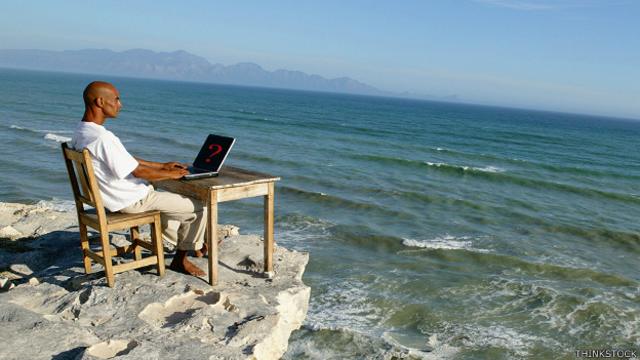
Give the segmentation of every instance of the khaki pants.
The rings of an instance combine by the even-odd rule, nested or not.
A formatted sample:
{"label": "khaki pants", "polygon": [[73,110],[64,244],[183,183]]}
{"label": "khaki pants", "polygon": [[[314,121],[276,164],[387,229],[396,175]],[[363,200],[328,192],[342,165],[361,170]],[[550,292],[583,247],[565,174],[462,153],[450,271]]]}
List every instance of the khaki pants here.
{"label": "khaki pants", "polygon": [[[169,192],[156,192],[150,184],[150,190],[146,197],[121,210],[122,213],[138,213],[146,211],[157,210],[161,211],[161,216],[163,239],[171,243],[177,244],[177,250],[199,250],[203,245],[206,230],[207,218],[207,208],[198,200]],[[169,226],[169,221],[174,222],[179,222],[179,226],[177,230]]]}

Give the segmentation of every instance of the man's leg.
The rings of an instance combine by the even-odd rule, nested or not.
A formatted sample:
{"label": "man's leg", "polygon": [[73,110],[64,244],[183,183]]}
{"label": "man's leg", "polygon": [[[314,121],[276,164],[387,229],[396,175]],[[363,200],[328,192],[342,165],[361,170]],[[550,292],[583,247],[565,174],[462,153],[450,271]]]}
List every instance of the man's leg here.
{"label": "man's leg", "polygon": [[[126,208],[121,210],[121,212],[128,213],[135,213],[152,210],[159,210],[161,214],[163,230],[163,235],[169,242],[177,243],[177,250],[173,260],[170,266],[173,270],[199,276],[206,274],[194,264],[187,260],[187,252],[201,248],[203,243],[206,229],[206,208],[200,201],[169,192],[159,192],[151,190],[146,198]],[[168,222],[172,220],[178,221],[180,225],[177,231],[173,231],[168,226]]]}

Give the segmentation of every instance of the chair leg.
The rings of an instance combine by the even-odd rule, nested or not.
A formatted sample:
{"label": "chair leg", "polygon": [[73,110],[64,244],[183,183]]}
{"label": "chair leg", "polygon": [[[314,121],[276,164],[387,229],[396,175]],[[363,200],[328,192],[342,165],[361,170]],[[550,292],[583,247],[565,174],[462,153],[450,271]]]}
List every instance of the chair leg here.
{"label": "chair leg", "polygon": [[141,247],[140,246],[136,244],[136,240],[140,239],[139,230],[139,226],[135,226],[130,228],[130,236],[133,248],[134,248],[134,259],[137,261],[142,259],[141,251]]}
{"label": "chair leg", "polygon": [[86,274],[91,274],[91,258],[85,254],[85,250],[89,250],[90,248],[89,244],[87,228],[85,224],[80,224],[79,226],[80,238],[81,242],[82,256],[84,268]]}
{"label": "chair leg", "polygon": [[113,268],[110,249],[109,236],[108,232],[105,231],[100,233],[102,247],[102,251],[104,263],[105,274],[107,279],[107,283],[109,287],[113,287],[115,281],[114,277]]}
{"label": "chair leg", "polygon": [[153,224],[151,224],[151,235],[154,248],[153,254],[157,257],[158,265],[157,263],[158,276],[164,276],[165,270],[164,254],[162,237],[161,222],[160,215],[156,215],[155,220]]}

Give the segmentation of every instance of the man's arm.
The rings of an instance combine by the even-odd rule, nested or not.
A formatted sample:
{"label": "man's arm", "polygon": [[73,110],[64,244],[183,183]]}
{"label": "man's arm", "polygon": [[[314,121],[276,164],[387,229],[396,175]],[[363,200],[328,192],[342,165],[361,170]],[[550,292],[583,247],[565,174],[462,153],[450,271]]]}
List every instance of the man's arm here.
{"label": "man's arm", "polygon": [[187,169],[187,166],[178,162],[168,162],[164,163],[145,160],[137,157],[134,157],[138,162],[141,165],[156,169],[172,170],[173,169]]}
{"label": "man's arm", "polygon": [[145,160],[137,157],[133,157],[138,161],[138,165],[132,173],[135,177],[150,181],[156,181],[170,179],[179,179],[189,173],[186,166],[177,162],[171,162],[163,163]]}
{"label": "man's arm", "polygon": [[155,181],[171,179],[179,179],[190,172],[184,168],[175,167],[168,169],[149,166],[143,163],[139,162],[139,165],[133,170],[131,174],[136,177],[149,181]]}

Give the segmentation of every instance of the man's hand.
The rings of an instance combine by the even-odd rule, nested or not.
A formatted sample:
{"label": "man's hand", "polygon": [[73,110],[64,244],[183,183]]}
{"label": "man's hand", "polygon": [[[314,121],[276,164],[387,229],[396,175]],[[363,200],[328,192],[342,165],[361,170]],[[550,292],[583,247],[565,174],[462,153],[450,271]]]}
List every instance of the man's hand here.
{"label": "man's hand", "polygon": [[176,170],[186,170],[187,168],[188,167],[184,164],[177,162],[167,162],[162,164],[162,169],[165,170],[171,170],[169,171]]}
{"label": "man's hand", "polygon": [[180,179],[184,176],[190,173],[189,172],[186,168],[179,168],[175,167],[172,169],[166,169],[166,170],[171,177],[169,178],[174,179]]}

